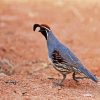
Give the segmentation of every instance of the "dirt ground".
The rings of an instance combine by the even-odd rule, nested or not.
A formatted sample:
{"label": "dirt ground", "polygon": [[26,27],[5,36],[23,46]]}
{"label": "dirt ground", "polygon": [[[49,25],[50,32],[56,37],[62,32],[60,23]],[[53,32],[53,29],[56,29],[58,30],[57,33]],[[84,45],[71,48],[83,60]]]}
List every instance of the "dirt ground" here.
{"label": "dirt ground", "polygon": [[100,100],[100,82],[95,83],[88,79],[81,80],[77,83],[73,81],[71,75],[68,76],[64,83],[64,87],[55,87],[53,83],[61,79],[62,77],[49,63],[48,59],[46,42],[44,38],[41,34],[37,32],[33,32],[32,28],[34,23],[44,23],[49,25],[56,36],[76,54],[87,68],[95,74],[98,78],[99,81],[100,79],[100,23],[100,1],[98,0],[60,0],[4,0],[0,0],[0,73],[0,100]]}

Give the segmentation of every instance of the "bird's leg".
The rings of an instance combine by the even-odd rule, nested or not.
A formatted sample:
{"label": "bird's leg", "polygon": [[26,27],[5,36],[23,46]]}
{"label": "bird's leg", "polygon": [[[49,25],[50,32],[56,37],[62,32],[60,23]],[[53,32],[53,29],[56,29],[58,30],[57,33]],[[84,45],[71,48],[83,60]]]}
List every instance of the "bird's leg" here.
{"label": "bird's leg", "polygon": [[55,82],[53,83],[57,86],[63,86],[63,83],[66,77],[66,74],[62,74],[63,76],[63,78],[60,83],[55,83]]}
{"label": "bird's leg", "polygon": [[63,86],[63,83],[66,77],[66,74],[62,74],[63,76],[63,78],[60,83],[58,83],[59,86]]}
{"label": "bird's leg", "polygon": [[63,85],[63,83],[66,77],[66,74],[62,74],[63,76],[63,78],[59,84],[59,85]]}
{"label": "bird's leg", "polygon": [[73,74],[73,79],[77,82],[79,81],[76,79],[80,79],[89,78],[87,77],[78,77],[74,76],[76,75],[75,71]]}

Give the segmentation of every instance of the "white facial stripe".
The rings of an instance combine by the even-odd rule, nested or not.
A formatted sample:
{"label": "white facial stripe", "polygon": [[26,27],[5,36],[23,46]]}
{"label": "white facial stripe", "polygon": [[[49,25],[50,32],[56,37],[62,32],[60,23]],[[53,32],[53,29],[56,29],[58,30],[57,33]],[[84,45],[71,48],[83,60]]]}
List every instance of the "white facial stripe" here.
{"label": "white facial stripe", "polygon": [[40,27],[37,27],[36,30],[37,31],[39,32],[40,31]]}
{"label": "white facial stripe", "polygon": [[42,26],[49,31],[51,30],[47,28],[48,27]]}
{"label": "white facial stripe", "polygon": [[48,37],[48,33],[46,29],[47,39]]}

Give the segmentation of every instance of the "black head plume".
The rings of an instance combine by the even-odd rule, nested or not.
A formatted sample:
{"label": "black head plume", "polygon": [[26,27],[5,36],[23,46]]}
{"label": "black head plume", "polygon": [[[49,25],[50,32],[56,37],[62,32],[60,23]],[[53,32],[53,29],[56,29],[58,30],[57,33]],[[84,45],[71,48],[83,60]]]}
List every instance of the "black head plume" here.
{"label": "black head plume", "polygon": [[41,26],[38,24],[34,24],[33,27],[34,32],[38,26],[39,27]]}
{"label": "black head plume", "polygon": [[44,24],[38,25],[40,24],[34,24],[33,28],[34,32],[36,29],[37,31],[42,33],[46,39],[47,41],[48,32],[50,31],[50,27],[48,25]]}

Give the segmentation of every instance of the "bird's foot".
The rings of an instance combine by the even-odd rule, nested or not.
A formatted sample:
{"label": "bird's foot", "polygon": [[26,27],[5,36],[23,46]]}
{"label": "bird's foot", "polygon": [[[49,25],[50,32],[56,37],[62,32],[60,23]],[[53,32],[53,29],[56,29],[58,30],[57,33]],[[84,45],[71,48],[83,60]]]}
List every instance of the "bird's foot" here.
{"label": "bird's foot", "polygon": [[76,79],[78,78],[73,78],[74,81],[78,83],[80,81]]}
{"label": "bird's foot", "polygon": [[79,82],[78,79],[82,79],[87,78],[89,77],[73,77],[73,81],[74,80],[77,82]]}

